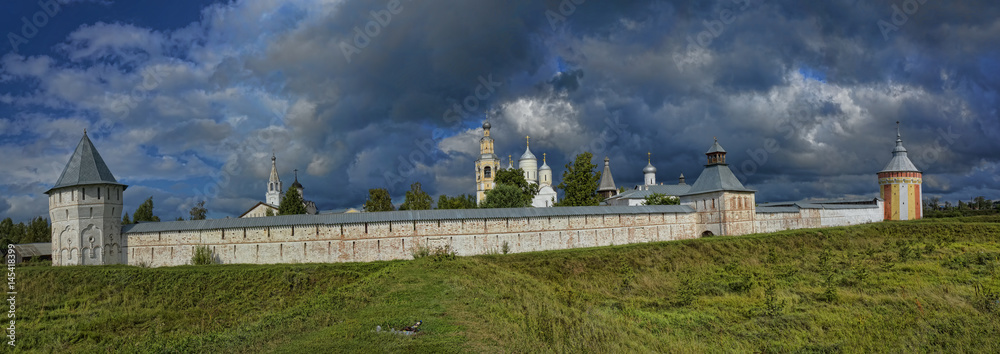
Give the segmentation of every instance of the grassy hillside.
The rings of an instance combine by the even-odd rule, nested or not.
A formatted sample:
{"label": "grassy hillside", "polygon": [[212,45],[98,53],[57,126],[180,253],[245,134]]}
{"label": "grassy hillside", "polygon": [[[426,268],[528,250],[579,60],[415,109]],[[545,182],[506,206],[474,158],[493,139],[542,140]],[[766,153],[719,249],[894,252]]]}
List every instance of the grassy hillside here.
{"label": "grassy hillside", "polygon": [[[233,265],[147,269],[134,267],[22,267],[19,271],[18,346],[44,351],[96,351],[165,352],[222,351],[328,352],[332,350],[469,352],[618,351],[714,352],[719,351],[818,352],[894,351],[1000,352],[1000,277],[1000,216],[988,216],[885,223],[840,228],[789,231],[773,234],[525,254],[470,257],[431,256],[412,261],[347,264],[253,266]],[[374,332],[375,325],[399,328],[423,319],[420,335],[406,336]]]}

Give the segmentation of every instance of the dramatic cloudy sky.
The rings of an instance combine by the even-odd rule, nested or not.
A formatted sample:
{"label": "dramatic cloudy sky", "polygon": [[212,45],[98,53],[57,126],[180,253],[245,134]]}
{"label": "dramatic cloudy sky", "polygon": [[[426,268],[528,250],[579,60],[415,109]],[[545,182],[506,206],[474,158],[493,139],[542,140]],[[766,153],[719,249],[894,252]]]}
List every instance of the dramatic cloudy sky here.
{"label": "dramatic cloudy sky", "polygon": [[307,196],[323,210],[361,206],[369,188],[389,188],[397,204],[412,182],[421,182],[431,195],[474,193],[474,162],[485,109],[495,110],[492,122],[498,155],[521,155],[528,134],[534,154],[546,153],[558,181],[571,157],[584,150],[610,159],[618,185],[640,184],[648,150],[661,182],[674,183],[681,172],[694,181],[714,136],[728,150],[731,167],[762,201],[878,195],[875,174],[890,159],[898,120],[913,162],[925,172],[924,193],[953,201],[982,195],[1000,200],[1000,123],[997,112],[1000,65],[1000,6],[994,1],[725,0],[645,1],[550,0],[400,1],[319,0],[315,1],[59,1],[57,12],[34,1],[7,1],[0,5],[0,201],[0,216],[23,220],[48,213],[44,192],[54,184],[85,129],[119,181],[126,184],[126,211],[152,195],[161,218],[183,217],[198,200],[206,200],[212,218],[237,216],[264,197],[272,150],[286,188],[297,168]]}

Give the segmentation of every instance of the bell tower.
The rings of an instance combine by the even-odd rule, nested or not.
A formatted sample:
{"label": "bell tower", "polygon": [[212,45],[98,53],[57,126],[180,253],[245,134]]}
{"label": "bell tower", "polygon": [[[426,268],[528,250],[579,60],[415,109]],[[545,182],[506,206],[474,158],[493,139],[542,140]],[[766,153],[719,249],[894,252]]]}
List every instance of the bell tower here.
{"label": "bell tower", "polygon": [[483,125],[483,136],[480,140],[480,148],[481,152],[480,157],[476,162],[476,168],[477,204],[482,202],[485,198],[486,192],[493,189],[495,186],[494,180],[497,172],[500,166],[500,161],[494,150],[494,141],[490,134],[491,125],[487,120]]}
{"label": "bell tower", "polygon": [[50,218],[52,223],[52,257],[54,266],[73,265],[98,265],[127,263],[127,238],[122,235],[121,218],[123,203],[122,198],[126,185],[118,183],[84,130],[83,136],[58,180],[52,188],[44,193],[48,194]]}

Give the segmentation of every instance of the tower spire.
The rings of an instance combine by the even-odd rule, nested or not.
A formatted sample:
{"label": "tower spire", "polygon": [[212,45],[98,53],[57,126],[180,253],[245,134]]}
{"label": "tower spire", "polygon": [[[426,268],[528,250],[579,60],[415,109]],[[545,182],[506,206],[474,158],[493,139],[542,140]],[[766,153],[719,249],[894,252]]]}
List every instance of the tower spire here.
{"label": "tower spire", "polygon": [[651,152],[647,152],[647,160],[650,165],[651,163]]}
{"label": "tower spire", "polygon": [[897,139],[900,140],[901,140],[900,127],[900,121],[897,121]]}

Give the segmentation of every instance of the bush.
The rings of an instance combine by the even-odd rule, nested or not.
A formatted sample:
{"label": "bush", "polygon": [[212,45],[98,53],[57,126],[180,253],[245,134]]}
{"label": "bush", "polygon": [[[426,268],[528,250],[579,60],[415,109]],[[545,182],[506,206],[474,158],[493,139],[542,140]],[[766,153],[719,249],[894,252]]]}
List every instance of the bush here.
{"label": "bush", "polygon": [[206,265],[215,264],[214,254],[208,246],[200,245],[196,246],[194,254],[192,258],[192,264],[197,265]]}
{"label": "bush", "polygon": [[440,261],[453,260],[457,258],[456,253],[451,249],[449,245],[442,247],[431,248],[426,246],[418,246],[412,253],[414,259],[428,258],[433,261]]}

